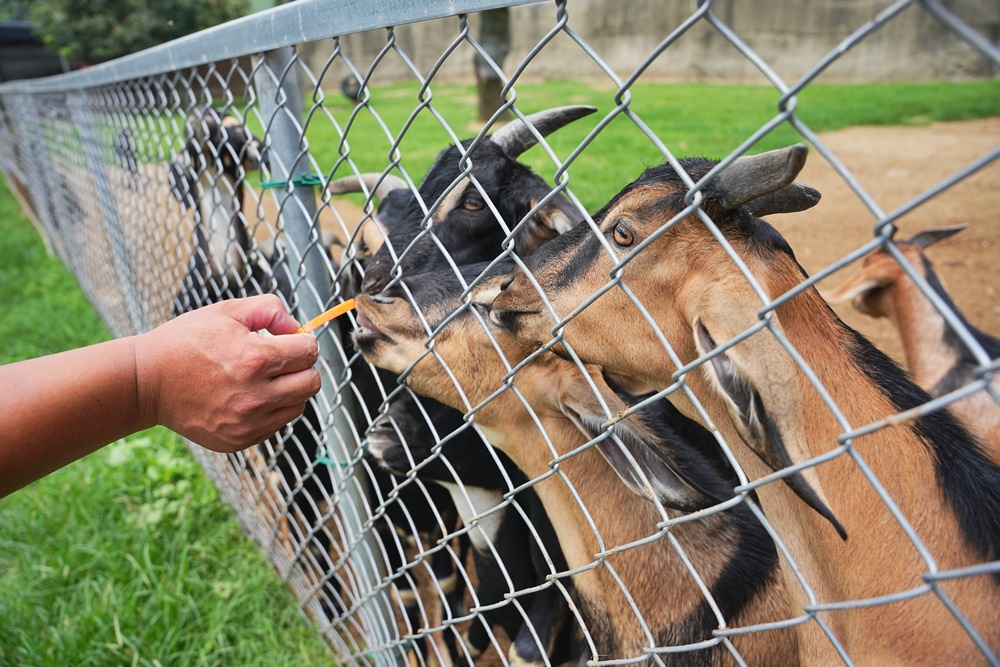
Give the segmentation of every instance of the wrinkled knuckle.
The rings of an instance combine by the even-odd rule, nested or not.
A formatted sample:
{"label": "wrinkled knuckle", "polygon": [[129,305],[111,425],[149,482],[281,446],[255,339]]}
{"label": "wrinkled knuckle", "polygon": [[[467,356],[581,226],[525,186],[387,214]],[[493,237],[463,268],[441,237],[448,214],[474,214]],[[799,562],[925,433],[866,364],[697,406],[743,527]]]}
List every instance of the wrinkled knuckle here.
{"label": "wrinkled knuckle", "polygon": [[315,338],[309,337],[309,344],[304,357],[309,363],[311,365],[315,364],[319,358],[319,349],[318,342]]}
{"label": "wrinkled knuckle", "polygon": [[242,358],[242,364],[248,377],[253,377],[259,374],[266,367],[269,362],[267,354],[261,349],[254,348],[246,351]]}
{"label": "wrinkled knuckle", "polygon": [[316,394],[322,389],[322,379],[320,373],[314,369],[310,372],[308,388],[310,397]]}
{"label": "wrinkled knuckle", "polygon": [[274,294],[269,293],[267,294],[261,295],[261,301],[264,306],[268,308],[275,308],[284,310],[284,306],[281,298]]}

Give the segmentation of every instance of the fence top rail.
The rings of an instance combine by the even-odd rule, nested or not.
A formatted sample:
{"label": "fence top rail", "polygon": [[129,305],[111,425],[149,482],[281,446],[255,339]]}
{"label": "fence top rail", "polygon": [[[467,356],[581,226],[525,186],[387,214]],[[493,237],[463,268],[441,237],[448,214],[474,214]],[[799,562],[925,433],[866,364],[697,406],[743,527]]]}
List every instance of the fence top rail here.
{"label": "fence top rail", "polygon": [[86,69],[44,78],[17,81],[0,84],[0,94],[28,94],[62,92],[102,86],[268,51],[286,46],[386,27],[505,7],[537,3],[543,0],[298,0],[294,2],[260,12],[133,54]]}

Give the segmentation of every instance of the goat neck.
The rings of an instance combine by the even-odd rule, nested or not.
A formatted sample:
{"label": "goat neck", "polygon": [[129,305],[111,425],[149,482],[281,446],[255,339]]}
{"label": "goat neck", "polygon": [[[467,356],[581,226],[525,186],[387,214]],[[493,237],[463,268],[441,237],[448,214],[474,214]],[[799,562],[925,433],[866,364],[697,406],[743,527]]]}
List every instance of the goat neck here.
{"label": "goat neck", "polygon": [[[811,287],[767,313],[767,326],[760,329],[763,306],[799,285],[806,276],[783,237],[756,215],[802,210],[819,201],[818,193],[793,181],[804,159],[801,146],[733,165],[737,172],[724,179],[715,162],[698,158],[681,161],[682,168],[700,187],[700,208],[689,207],[687,183],[668,165],[650,169],[595,215],[599,234],[582,225],[541,247],[525,263],[545,297],[521,271],[512,272],[492,305],[495,318],[534,346],[551,342],[555,332],[584,361],[638,377],[661,389],[683,378],[752,480],[837,449],[843,428],[783,341],[789,341],[836,403],[851,428],[869,424],[931,400],[895,364],[838,319]],[[917,588],[927,567],[868,479],[846,453],[758,488],[761,504],[820,602],[863,599]],[[981,563],[1000,558],[1000,470],[984,457],[980,446],[945,410],[855,438],[852,443],[944,569]],[[823,613],[851,657],[870,664],[947,662],[957,658],[974,660],[979,651],[952,615],[928,595],[885,607]],[[1000,601],[995,577],[958,579],[942,585],[994,649],[1000,646],[1000,632],[987,611]],[[839,658],[815,624],[799,626],[804,661],[822,665]],[[809,600],[789,567],[785,569],[792,614],[798,614]],[[703,419],[679,390],[668,396],[690,419]],[[594,300],[556,331],[554,327],[589,298]],[[701,358],[705,361],[677,379],[677,369]],[[735,260],[715,238],[720,232],[735,253]],[[620,283],[609,284],[609,276],[620,274]]]}
{"label": "goat neck", "polygon": [[[836,288],[823,295],[829,303],[849,302],[861,313],[877,318],[886,317],[899,332],[908,368],[919,385],[934,396],[941,396],[977,380],[975,372],[979,364],[966,345],[953,331],[942,315],[906,273],[896,259],[880,248],[866,257],[861,270]],[[925,250],[930,245],[964,229],[967,225],[955,226],[927,230],[908,240],[897,241],[896,245],[906,261],[930,286],[983,348],[991,358],[1000,357],[1000,341],[971,325],[954,303]],[[988,446],[992,460],[1000,464],[1000,405],[984,390],[953,404],[950,408]],[[995,377],[991,384],[1000,393],[1000,377]]]}

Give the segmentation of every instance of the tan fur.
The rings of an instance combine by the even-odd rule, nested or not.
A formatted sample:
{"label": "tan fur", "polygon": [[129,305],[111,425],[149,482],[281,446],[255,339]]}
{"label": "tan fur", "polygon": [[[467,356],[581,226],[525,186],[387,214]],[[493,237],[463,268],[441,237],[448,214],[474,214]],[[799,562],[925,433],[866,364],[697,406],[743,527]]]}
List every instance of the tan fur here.
{"label": "tan fur", "polygon": [[[849,539],[843,543],[832,527],[779,480],[759,489],[762,506],[820,601],[843,601],[908,590],[923,584],[919,575],[927,569],[880,498],[846,455],[808,471],[806,476],[848,531]],[[762,302],[700,221],[692,216],[674,227],[625,266],[624,281],[651,314],[683,364],[698,357],[693,330],[696,321],[701,320],[720,345],[757,322]],[[948,611],[931,595],[913,601],[859,611],[830,612],[823,615],[858,664],[974,664],[983,658]],[[932,552],[942,570],[978,562],[965,547],[938,488],[927,448],[904,424],[862,437],[854,444]],[[796,463],[835,449],[841,429],[806,377],[772,334],[765,329],[725,353],[743,376],[753,378],[768,413],[776,420]],[[774,321],[817,374],[852,427],[861,426],[891,415],[895,411],[855,365],[835,333],[834,317],[812,289],[778,309]],[[613,288],[565,326],[565,340],[585,361],[637,376],[660,388],[673,384],[676,367],[622,289]],[[709,362],[687,375],[685,379],[752,479],[771,472],[749,446],[741,424],[713,378],[714,370]],[[569,287],[556,289],[554,280],[572,253],[560,256],[534,273],[559,316],[565,316],[605,283],[613,260],[600,250],[593,265]],[[994,616],[1000,597],[993,583],[981,577],[951,582],[948,589],[966,615],[994,648],[1000,647],[1000,630]],[[536,344],[550,341],[552,324],[529,281],[520,274],[493,305],[498,309],[538,313],[519,316],[517,331]],[[802,281],[798,268],[783,254],[759,258],[737,242],[736,250],[773,299]],[[604,219],[604,229],[624,221],[640,242],[668,219],[642,219],[631,213],[667,194],[667,185],[657,184],[628,193]],[[839,660],[816,624],[799,626],[803,663],[829,665]],[[806,597],[786,567],[790,616],[801,614]],[[669,396],[688,417],[700,418],[678,391]]]}
{"label": "tan fur", "polygon": [[[593,567],[573,577],[600,659],[639,657],[645,647],[659,645],[661,638],[645,636],[625,593],[633,598],[646,624],[658,634],[684,619],[704,598],[664,535],[654,542],[595,561],[595,553],[631,543],[657,533],[654,525],[665,517],[652,504],[631,493],[617,478],[594,448],[585,449],[559,464],[558,472],[550,476],[550,462],[588,442],[559,407],[559,399],[592,392],[578,366],[547,353],[520,370],[512,381],[528,406],[512,390],[504,391],[476,412],[475,420],[491,442],[510,456],[529,478],[544,478],[534,486],[549,514],[570,568]],[[470,315],[449,325],[436,337],[434,349],[460,382],[461,392],[453,385],[437,356],[425,356],[407,377],[415,390],[464,410],[466,402],[475,406],[494,393],[507,368],[478,321]],[[423,354],[426,335],[409,306],[402,299],[386,305],[360,295],[357,309],[397,343],[379,343],[369,359],[397,373]],[[721,518],[716,516],[677,526],[672,530],[707,583],[713,581],[733,553],[732,537]],[[795,664],[794,634],[780,631],[759,633],[733,641],[748,664]],[[777,575],[763,594],[740,619],[726,619],[733,626],[771,621],[780,616],[783,600]],[[525,358],[533,349],[496,327],[490,330],[502,347],[507,363],[514,364]],[[527,406],[534,412],[555,450],[546,444]],[[604,384],[595,368],[589,370],[593,380]],[[623,580],[624,590],[615,581],[612,570]]]}
{"label": "tan fur", "polygon": [[[919,385],[930,392],[959,359],[954,349],[943,341],[949,325],[891,255],[879,249],[865,259],[861,271],[824,296],[831,304],[852,301],[856,309],[870,316],[888,318],[900,334],[908,367]],[[983,390],[952,405],[951,410],[980,437],[987,446],[994,461],[1000,463],[1000,405]],[[902,242],[896,245],[918,274],[926,278],[923,261],[927,256],[918,245]],[[1000,393],[1000,376],[996,376],[990,384]]]}

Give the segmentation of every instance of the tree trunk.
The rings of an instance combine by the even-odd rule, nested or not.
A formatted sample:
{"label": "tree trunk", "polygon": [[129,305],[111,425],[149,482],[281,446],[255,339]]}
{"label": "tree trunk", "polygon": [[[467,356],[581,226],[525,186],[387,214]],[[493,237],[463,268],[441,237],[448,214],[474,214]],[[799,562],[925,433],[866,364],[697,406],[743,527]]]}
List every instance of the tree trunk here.
{"label": "tree trunk", "polygon": [[[480,27],[479,44],[501,71],[510,47],[510,36],[509,13],[507,8],[483,11],[480,15]],[[500,93],[504,85],[500,76],[482,55],[477,52],[475,58],[475,67],[478,97],[478,121],[483,122],[489,120],[502,104]],[[503,123],[511,119],[511,115],[508,110],[498,120]]]}

